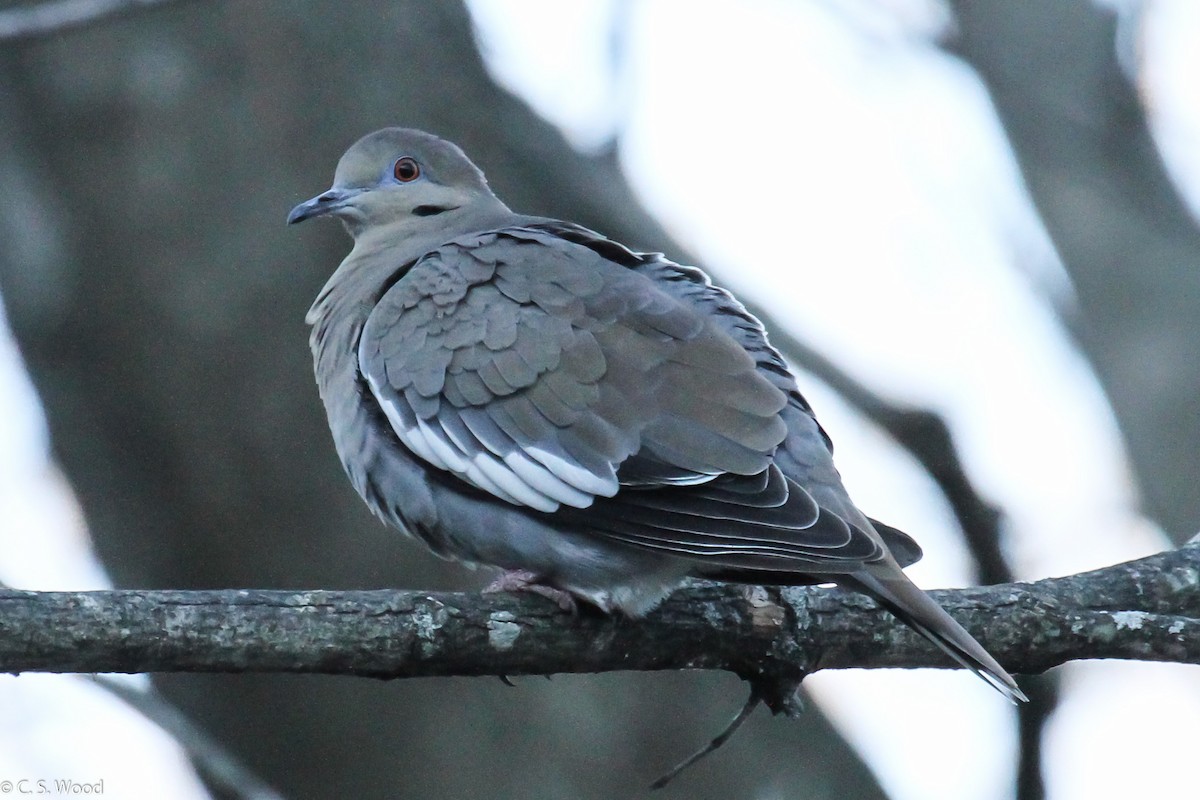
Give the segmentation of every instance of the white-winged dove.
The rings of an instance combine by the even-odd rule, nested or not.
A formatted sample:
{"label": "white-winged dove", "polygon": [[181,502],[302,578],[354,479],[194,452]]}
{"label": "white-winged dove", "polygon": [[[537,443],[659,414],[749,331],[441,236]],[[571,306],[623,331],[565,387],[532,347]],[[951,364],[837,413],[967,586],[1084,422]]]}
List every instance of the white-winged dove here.
{"label": "white-winged dove", "polygon": [[289,224],[329,213],[343,220],[355,246],[327,282],[308,315],[318,384],[338,453],[356,490],[378,516],[447,557],[507,569],[506,588],[527,588],[636,616],[647,613],[687,576],[762,584],[839,583],[871,594],[901,619],[1010,698],[1023,697],[1010,675],[950,616],[901,572],[921,551],[908,535],[868,519],[851,501],[833,464],[831,444],[758,320],[700,270],[628,248],[576,224],[512,213],[490,190],[482,173],[457,146],[419,130],[389,128],[363,137],[341,157],[331,189],[291,210]]}

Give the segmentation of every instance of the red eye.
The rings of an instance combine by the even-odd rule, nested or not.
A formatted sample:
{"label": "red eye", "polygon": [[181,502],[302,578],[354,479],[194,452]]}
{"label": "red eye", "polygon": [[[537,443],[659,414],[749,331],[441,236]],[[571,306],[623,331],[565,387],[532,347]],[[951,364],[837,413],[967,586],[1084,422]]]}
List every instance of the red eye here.
{"label": "red eye", "polygon": [[420,175],[420,168],[417,162],[411,157],[402,157],[395,162],[393,169],[393,174],[396,180],[400,182],[411,182],[417,179]]}

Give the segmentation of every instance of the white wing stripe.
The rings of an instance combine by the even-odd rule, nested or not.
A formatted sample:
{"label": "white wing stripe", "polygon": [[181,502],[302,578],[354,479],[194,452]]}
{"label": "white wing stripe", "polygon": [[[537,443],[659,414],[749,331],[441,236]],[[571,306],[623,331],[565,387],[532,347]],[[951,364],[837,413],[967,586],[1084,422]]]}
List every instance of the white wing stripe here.
{"label": "white wing stripe", "polygon": [[432,429],[424,420],[418,420],[417,425],[419,430],[417,435],[423,436],[430,449],[434,451],[443,462],[447,464],[450,470],[458,474],[462,474],[466,471],[468,460],[465,453],[454,447],[448,439],[444,430],[439,427],[437,430]]}
{"label": "white wing stripe", "polygon": [[524,505],[549,513],[557,510],[560,504],[523,481],[520,477],[488,453],[480,453],[473,460],[473,464],[502,489],[516,498]]}
{"label": "white wing stripe", "polygon": [[605,476],[596,475],[579,464],[539,447],[524,448],[526,454],[550,470],[555,476],[582,491],[607,497],[615,496],[619,488],[615,475]]}
{"label": "white wing stripe", "polygon": [[411,451],[431,464],[445,470],[449,469],[448,465],[438,457],[436,453],[432,451],[416,426],[411,424],[406,420],[402,409],[395,401],[382,395],[374,378],[368,375],[368,382],[376,399],[379,403],[397,436]]}
{"label": "white wing stripe", "polygon": [[541,465],[532,461],[521,450],[514,450],[504,457],[504,463],[526,483],[557,501],[578,508],[588,508],[594,501],[594,495],[583,492],[563,481]]}
{"label": "white wing stripe", "polygon": [[[382,393],[378,383],[371,375],[366,376],[372,392],[401,443],[417,456],[433,466],[455,474],[475,486],[507,502],[549,513],[558,509],[561,502],[583,509],[591,504],[593,497],[563,482],[545,468],[529,460],[515,443],[509,442],[509,454],[502,463],[490,450],[499,444],[495,439],[504,435],[497,426],[482,426],[492,440],[485,447],[474,426],[467,422],[455,435],[441,424],[434,426],[416,418],[401,398]],[[474,442],[463,441],[463,434],[472,435]]]}
{"label": "white wing stripe", "polygon": [[503,490],[483,473],[476,464],[472,463],[467,466],[466,472],[460,475],[473,485],[490,493],[496,497],[514,505],[524,505],[514,497]]}
{"label": "white wing stripe", "polygon": [[450,413],[450,420],[441,413],[431,421],[418,419],[401,396],[382,388],[374,376],[364,373],[371,391],[401,443],[420,459],[435,467],[452,473],[475,486],[509,503],[551,513],[564,504],[577,508],[588,508],[594,501],[595,495],[614,496],[619,487],[615,474],[597,475],[577,463],[560,450],[556,454],[539,447],[522,448],[484,413]]}

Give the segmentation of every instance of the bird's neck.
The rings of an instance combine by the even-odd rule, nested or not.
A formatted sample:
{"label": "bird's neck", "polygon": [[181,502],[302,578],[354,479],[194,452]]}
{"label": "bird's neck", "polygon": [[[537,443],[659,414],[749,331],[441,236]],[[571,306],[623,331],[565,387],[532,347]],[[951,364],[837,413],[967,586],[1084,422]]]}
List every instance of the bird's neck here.
{"label": "bird's neck", "polygon": [[394,282],[397,271],[405,269],[420,257],[461,236],[502,227],[511,222],[515,215],[495,197],[480,198],[468,207],[451,210],[437,216],[435,225],[430,218],[405,217],[386,224],[377,224],[358,232],[351,251],[328,280],[308,314],[308,322],[315,327],[320,319],[335,319],[338,324],[361,326],[379,299],[384,287]]}

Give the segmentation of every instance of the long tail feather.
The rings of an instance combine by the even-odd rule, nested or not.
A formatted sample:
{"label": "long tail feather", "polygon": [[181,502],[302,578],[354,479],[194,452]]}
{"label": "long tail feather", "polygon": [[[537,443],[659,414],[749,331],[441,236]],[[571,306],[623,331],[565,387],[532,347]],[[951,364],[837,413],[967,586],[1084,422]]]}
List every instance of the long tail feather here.
{"label": "long tail feather", "polygon": [[[1009,673],[956,621],[930,597],[896,568],[894,572],[887,570],[887,562],[881,562],[877,569],[870,568],[841,581],[845,584],[852,584],[873,596],[901,620],[930,641],[954,660],[983,679],[1012,702],[1028,700]],[[885,569],[890,574],[878,574]]]}

